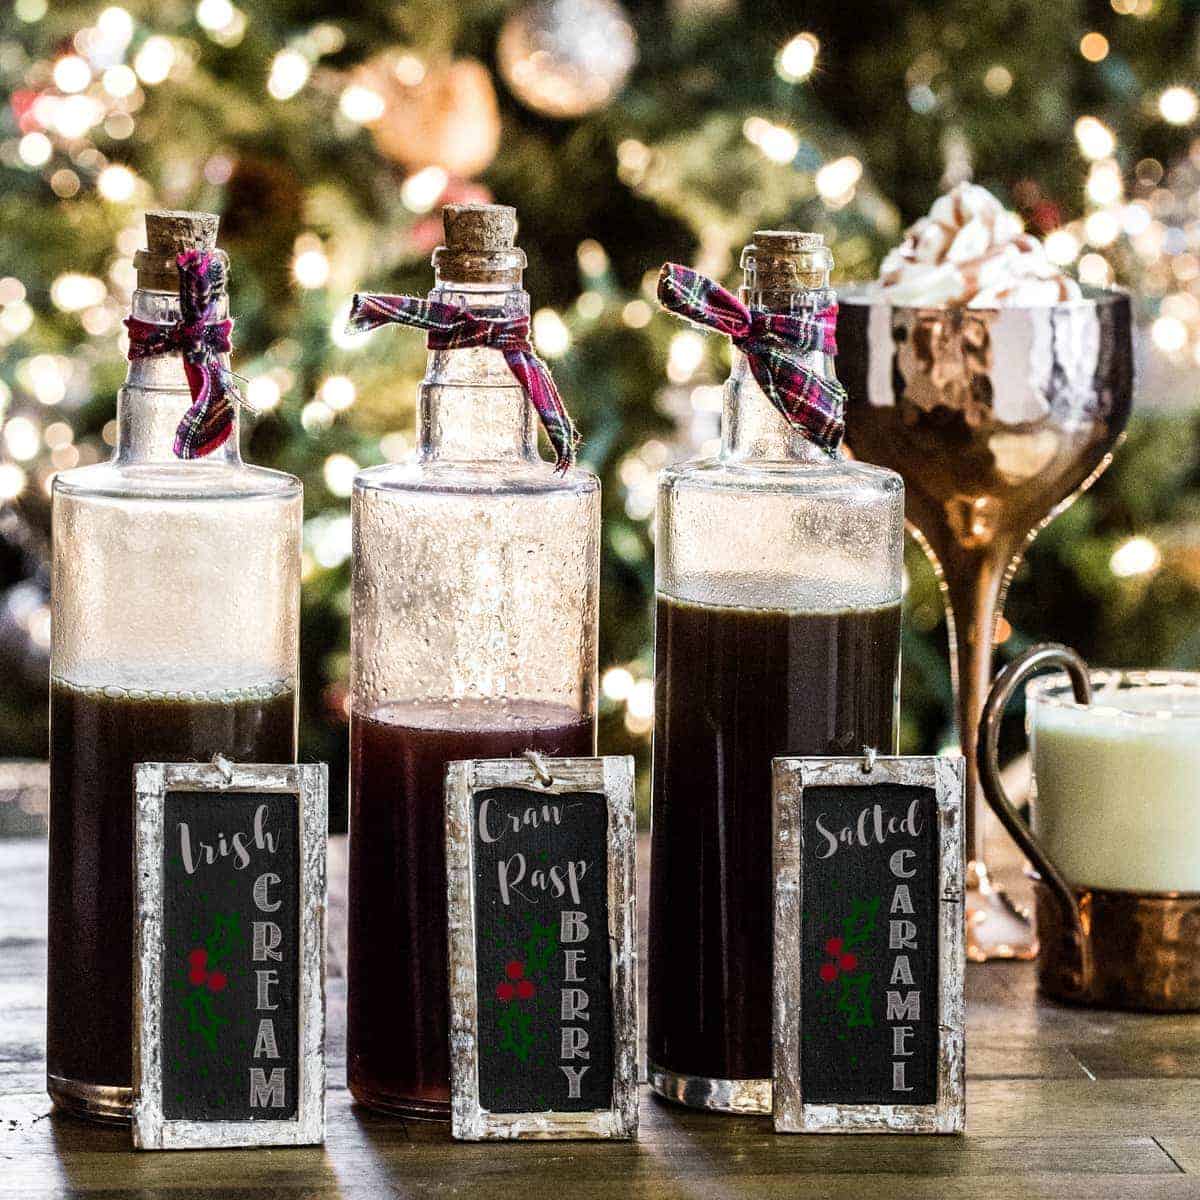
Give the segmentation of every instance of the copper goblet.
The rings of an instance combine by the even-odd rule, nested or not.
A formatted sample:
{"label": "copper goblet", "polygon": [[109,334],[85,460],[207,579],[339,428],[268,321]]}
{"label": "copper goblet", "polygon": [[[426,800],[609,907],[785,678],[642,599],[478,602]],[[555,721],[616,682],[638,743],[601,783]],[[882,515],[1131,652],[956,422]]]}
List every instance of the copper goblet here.
{"label": "copper goblet", "polygon": [[848,391],[847,442],[855,457],[896,470],[905,479],[907,522],[937,571],[946,604],[959,734],[967,766],[967,955],[974,960],[1034,957],[1038,948],[1031,923],[989,879],[981,833],[984,804],[975,752],[976,734],[991,679],[995,632],[1009,582],[1030,539],[1104,471],[1128,421],[1133,395],[1132,303],[1125,292],[1088,290],[1083,298],[1046,306],[991,309],[892,306],[874,289],[843,294],[840,315],[838,372]]}

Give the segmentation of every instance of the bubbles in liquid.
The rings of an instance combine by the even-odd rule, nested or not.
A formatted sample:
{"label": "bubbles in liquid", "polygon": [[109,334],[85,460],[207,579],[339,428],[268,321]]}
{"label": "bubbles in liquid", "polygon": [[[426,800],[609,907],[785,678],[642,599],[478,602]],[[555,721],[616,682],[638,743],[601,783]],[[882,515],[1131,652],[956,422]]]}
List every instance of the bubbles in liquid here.
{"label": "bubbles in liquid", "polygon": [[137,702],[166,703],[236,703],[250,701],[265,701],[296,690],[294,678],[264,680],[260,672],[257,682],[241,686],[222,686],[149,688],[129,685],[81,682],[55,675],[51,678],[54,685],[79,695]]}

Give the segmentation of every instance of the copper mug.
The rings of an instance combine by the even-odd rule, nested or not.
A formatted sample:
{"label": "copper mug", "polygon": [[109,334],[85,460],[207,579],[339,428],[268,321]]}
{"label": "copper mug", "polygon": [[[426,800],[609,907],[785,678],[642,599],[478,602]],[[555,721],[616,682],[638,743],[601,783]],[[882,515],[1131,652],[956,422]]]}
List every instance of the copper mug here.
{"label": "copper mug", "polygon": [[[1178,716],[1189,725],[1175,729],[1174,736],[1200,739],[1200,676],[1163,672],[1092,672],[1076,652],[1058,644],[1043,644],[1026,651],[997,676],[986,702],[977,739],[982,788],[989,804],[1032,865],[1039,942],[1038,977],[1041,991],[1056,999],[1100,1007],[1155,1011],[1200,1011],[1200,891],[1149,890],[1088,886],[1067,877],[1008,799],[999,772],[998,747],[1001,719],[1011,697],[1028,678],[1045,667],[1056,667],[1067,676],[1040,680],[1032,686],[1030,732],[1036,742],[1039,703],[1070,710],[1072,720],[1091,704],[1098,686],[1105,689],[1096,710],[1136,728],[1139,721],[1167,720],[1160,704],[1126,709],[1119,699],[1122,688],[1165,697],[1185,695],[1190,702]],[[1137,847],[1114,832],[1112,844],[1123,852]],[[1087,789],[1089,772],[1078,773],[1078,788]],[[1065,780],[1057,778],[1053,787],[1061,792]]]}

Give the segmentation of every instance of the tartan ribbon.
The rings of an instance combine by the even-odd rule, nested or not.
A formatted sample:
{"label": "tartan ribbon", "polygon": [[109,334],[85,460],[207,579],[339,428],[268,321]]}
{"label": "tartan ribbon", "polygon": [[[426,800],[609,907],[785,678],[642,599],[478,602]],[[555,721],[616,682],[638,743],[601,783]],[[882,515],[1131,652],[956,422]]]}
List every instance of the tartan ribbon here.
{"label": "tartan ribbon", "polygon": [[547,366],[536,354],[529,339],[530,322],[527,316],[511,318],[483,318],[463,307],[406,295],[355,294],[347,327],[350,332],[366,332],[391,322],[427,330],[427,349],[444,350],[474,347],[489,347],[501,351],[507,365],[535,409],[556,454],[555,471],[564,472],[574,464],[579,437]]}
{"label": "tartan ribbon", "polygon": [[131,317],[124,322],[130,334],[129,361],[170,353],[181,353],[192,402],[176,431],[174,453],[183,460],[203,457],[220,447],[233,432],[234,404],[243,400],[232,373],[222,363],[219,356],[231,352],[232,318],[216,320],[212,316],[223,285],[223,267],[213,255],[192,248],[179,254],[176,259],[180,280],[180,320],[168,325],[151,323]]}
{"label": "tartan ribbon", "polygon": [[836,355],[837,304],[801,313],[783,313],[748,307],[738,297],[704,275],[677,264],[665,263],[658,282],[658,299],[664,308],[698,326],[725,334],[746,356],[750,369],[766,396],[792,427],[828,453],[836,452],[844,432],[845,389],[835,377],[826,377],[806,365],[800,355],[813,352]]}

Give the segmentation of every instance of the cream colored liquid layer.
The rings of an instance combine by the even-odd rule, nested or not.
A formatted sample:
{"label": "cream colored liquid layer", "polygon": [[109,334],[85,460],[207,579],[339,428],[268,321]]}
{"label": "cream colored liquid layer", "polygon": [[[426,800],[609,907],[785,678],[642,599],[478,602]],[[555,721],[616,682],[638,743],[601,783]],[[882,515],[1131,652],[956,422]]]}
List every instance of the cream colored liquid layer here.
{"label": "cream colored liquid layer", "polygon": [[1200,891],[1200,692],[1153,688],[1121,690],[1120,709],[1105,706],[1100,696],[1090,709],[1037,704],[1032,723],[1036,794],[1033,805],[1033,829],[1044,849],[1070,882],[1091,887],[1140,891]]}

